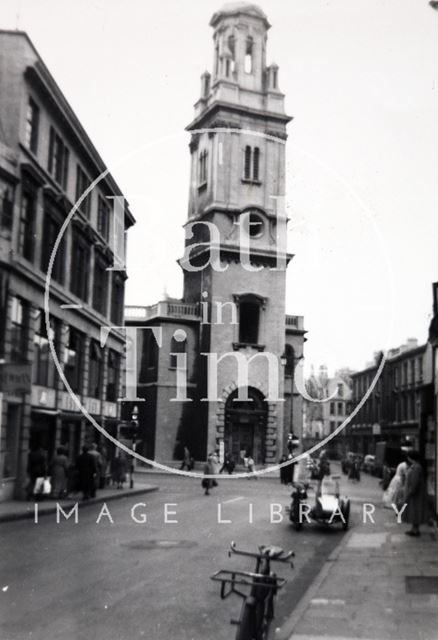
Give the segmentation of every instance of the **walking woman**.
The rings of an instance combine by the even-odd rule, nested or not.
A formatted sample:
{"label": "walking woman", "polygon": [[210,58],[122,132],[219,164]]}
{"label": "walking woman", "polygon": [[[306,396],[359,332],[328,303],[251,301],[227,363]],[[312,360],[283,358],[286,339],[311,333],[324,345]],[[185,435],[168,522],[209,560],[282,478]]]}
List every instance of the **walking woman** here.
{"label": "walking woman", "polygon": [[[208,457],[207,461],[204,466],[204,470],[203,471],[205,475],[211,475],[215,474],[215,469],[213,461],[213,456],[211,452]],[[217,482],[212,478],[203,478],[202,482],[202,486],[205,490],[205,495],[209,495],[211,489],[215,486],[217,486]]]}
{"label": "walking woman", "polygon": [[405,521],[411,524],[411,529],[405,532],[409,536],[417,537],[421,535],[419,529],[420,525],[427,522],[427,494],[425,478],[423,469],[420,463],[420,457],[418,451],[411,451],[407,456],[409,467],[406,477],[405,492],[405,499],[407,506],[403,514]]}

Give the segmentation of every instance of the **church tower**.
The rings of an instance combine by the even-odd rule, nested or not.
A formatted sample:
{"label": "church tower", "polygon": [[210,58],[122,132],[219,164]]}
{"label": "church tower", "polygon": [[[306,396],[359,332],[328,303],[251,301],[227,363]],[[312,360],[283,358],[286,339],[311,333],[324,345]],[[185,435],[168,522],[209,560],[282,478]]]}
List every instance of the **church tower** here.
{"label": "church tower", "polygon": [[[184,272],[184,302],[201,302],[202,314],[200,352],[214,354],[219,358],[225,354],[243,354],[248,364],[248,386],[243,400],[237,397],[240,386],[237,357],[227,355],[217,366],[217,399],[209,397],[206,410],[207,450],[215,449],[220,441],[238,459],[243,449],[254,457],[256,464],[275,462],[281,456],[284,442],[284,374],[280,361],[285,351],[285,289],[286,267],[291,256],[283,254],[286,242],[286,224],[283,201],[285,193],[285,157],[286,125],[292,119],[284,112],[284,97],[279,88],[279,70],[277,64],[266,65],[267,36],[270,25],[264,12],[257,5],[238,2],[227,4],[213,15],[210,24],[213,28],[214,56],[212,73],[205,71],[201,78],[201,95],[195,106],[195,118],[187,128],[190,133],[191,172],[185,256],[180,262]],[[207,358],[203,358],[204,375],[200,378],[207,380]],[[278,394],[272,391],[278,376]],[[273,357],[276,363],[277,374],[272,370]]]}

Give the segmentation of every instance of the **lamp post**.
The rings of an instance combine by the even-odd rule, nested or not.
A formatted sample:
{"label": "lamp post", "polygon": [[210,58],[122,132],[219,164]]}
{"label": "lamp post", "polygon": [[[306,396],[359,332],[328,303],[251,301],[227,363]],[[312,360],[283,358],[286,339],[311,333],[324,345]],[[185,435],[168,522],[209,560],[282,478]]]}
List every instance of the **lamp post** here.
{"label": "lamp post", "polygon": [[[136,438],[139,424],[138,421],[138,407],[135,405],[133,408],[131,415],[131,425],[132,445],[132,449],[135,453],[136,442]],[[134,485],[134,478],[135,458],[133,455],[131,459],[130,472],[130,489],[133,489]]]}

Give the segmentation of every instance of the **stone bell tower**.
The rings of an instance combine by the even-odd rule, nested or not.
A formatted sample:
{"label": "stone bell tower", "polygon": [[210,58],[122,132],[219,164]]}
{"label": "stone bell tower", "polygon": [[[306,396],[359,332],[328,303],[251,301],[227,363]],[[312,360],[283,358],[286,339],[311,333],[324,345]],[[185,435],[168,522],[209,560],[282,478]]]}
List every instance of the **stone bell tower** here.
{"label": "stone bell tower", "polygon": [[[270,25],[264,12],[256,5],[239,2],[227,4],[212,16],[214,58],[212,75],[206,71],[201,78],[201,96],[195,105],[195,118],[187,128],[191,135],[191,172],[185,255],[190,255],[191,269],[181,261],[184,272],[184,301],[202,302],[203,316],[200,339],[200,352],[217,354],[218,358],[227,353],[242,354],[248,362],[247,400],[236,400],[239,386],[237,358],[228,355],[217,365],[218,398],[207,403],[207,447],[213,450],[223,438],[226,449],[238,458],[243,449],[253,456],[257,464],[275,462],[280,456],[283,437],[283,402],[270,392],[273,372],[268,360],[275,357],[278,371],[279,398],[283,398],[283,375],[280,359],[285,350],[285,288],[286,266],[291,256],[286,254],[284,264],[279,263],[279,249],[284,250],[286,239],[286,224],[282,204],[285,193],[285,157],[286,125],[292,119],[284,112],[284,97],[279,88],[279,72],[276,64],[266,65],[267,35]],[[213,248],[217,250],[218,262],[211,259]]]}

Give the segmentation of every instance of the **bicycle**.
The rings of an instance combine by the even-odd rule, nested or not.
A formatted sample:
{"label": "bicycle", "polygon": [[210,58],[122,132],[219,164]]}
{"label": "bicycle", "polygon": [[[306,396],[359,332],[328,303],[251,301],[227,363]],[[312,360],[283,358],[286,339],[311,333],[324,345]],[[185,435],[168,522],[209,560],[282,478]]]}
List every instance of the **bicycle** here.
{"label": "bicycle", "polygon": [[[220,570],[211,576],[212,580],[221,582],[221,599],[226,599],[232,592],[243,598],[239,621],[231,620],[231,624],[238,624],[235,640],[267,640],[269,633],[270,624],[274,616],[274,599],[278,589],[283,587],[288,581],[271,572],[270,565],[271,561],[287,563],[293,568],[293,564],[289,559],[295,555],[293,551],[286,553],[282,548],[275,546],[259,546],[259,553],[238,550],[235,543],[231,541],[229,557],[234,554],[256,558],[255,572],[228,570]],[[249,593],[237,589],[235,585],[242,585],[250,588]]]}

